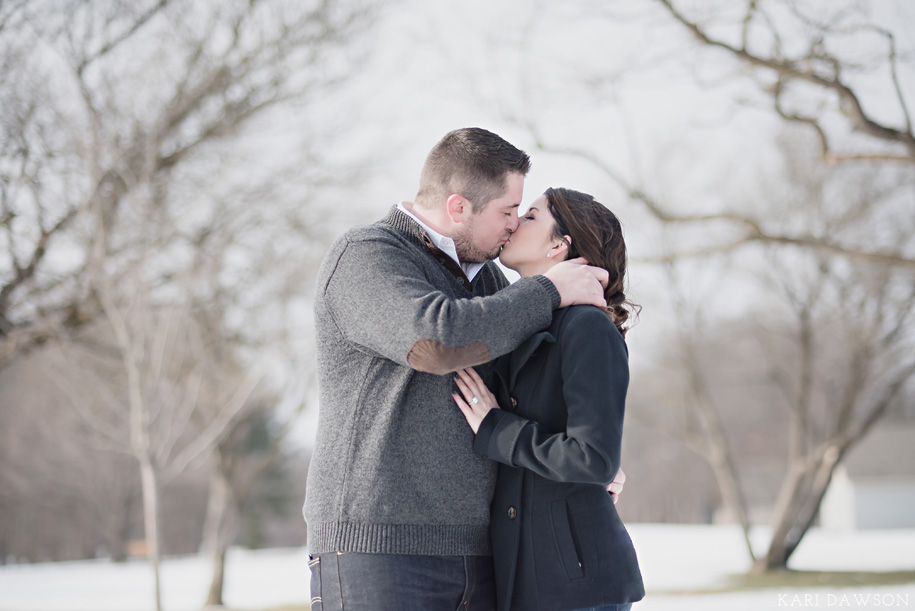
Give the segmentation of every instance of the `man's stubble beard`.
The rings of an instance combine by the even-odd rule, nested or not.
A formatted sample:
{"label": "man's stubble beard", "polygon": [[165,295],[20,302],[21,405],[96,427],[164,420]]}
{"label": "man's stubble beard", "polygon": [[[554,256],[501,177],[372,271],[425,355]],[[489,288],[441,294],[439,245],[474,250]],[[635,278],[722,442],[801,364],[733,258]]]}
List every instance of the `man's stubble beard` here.
{"label": "man's stubble beard", "polygon": [[486,252],[476,246],[473,242],[473,223],[464,230],[454,235],[453,238],[455,244],[455,248],[459,258],[462,263],[484,263],[496,259],[499,255],[501,251],[501,246],[497,247],[493,252]]}

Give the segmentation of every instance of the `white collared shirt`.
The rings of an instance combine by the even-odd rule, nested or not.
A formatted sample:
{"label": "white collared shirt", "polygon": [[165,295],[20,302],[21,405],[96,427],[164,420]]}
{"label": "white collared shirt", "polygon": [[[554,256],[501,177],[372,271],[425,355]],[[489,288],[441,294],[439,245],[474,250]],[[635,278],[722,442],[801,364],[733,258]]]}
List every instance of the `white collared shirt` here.
{"label": "white collared shirt", "polygon": [[427,225],[401,203],[396,207],[414,220],[426,231],[435,246],[448,255],[461,267],[468,279],[472,281],[475,276],[482,268],[485,263],[462,263],[459,258],[454,241],[450,238],[438,233]]}

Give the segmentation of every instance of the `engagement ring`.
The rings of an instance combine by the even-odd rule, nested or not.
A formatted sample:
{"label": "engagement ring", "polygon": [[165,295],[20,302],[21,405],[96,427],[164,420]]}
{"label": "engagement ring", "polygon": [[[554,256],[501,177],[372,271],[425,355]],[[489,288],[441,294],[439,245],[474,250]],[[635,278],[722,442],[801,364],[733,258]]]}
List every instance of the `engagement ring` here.
{"label": "engagement ring", "polygon": [[477,397],[473,397],[471,401],[472,404],[477,404],[479,401]]}

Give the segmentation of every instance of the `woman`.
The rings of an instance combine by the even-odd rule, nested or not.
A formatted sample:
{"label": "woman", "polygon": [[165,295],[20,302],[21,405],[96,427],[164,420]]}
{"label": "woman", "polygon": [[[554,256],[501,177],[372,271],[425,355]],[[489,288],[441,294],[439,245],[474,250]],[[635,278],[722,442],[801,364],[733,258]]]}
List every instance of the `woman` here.
{"label": "woman", "polygon": [[476,435],[473,449],[501,463],[492,508],[491,527],[499,609],[534,611],[589,609],[625,609],[645,595],[633,545],[605,488],[619,469],[624,405],[628,382],[628,353],[624,338],[630,308],[623,291],[627,254],[618,219],[590,195],[566,189],[550,189],[533,204],[499,257],[503,264],[524,276],[541,274],[558,261],[581,256],[610,273],[605,295],[609,307],[575,306],[555,311],[551,327],[527,339],[512,353],[496,360],[494,396],[473,369],[464,369],[455,376],[460,393],[453,396]]}

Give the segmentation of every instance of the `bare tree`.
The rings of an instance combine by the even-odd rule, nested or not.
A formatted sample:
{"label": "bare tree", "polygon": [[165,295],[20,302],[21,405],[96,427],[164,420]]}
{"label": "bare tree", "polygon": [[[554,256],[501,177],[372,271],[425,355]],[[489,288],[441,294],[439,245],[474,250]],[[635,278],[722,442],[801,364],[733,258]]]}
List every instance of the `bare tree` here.
{"label": "bare tree", "polygon": [[[197,180],[221,171],[237,187],[245,176],[245,194],[261,196],[295,162],[285,159],[259,166],[226,167],[221,161],[251,161],[226,155],[222,145],[282,104],[320,101],[347,73],[354,55],[351,37],[366,24],[371,12],[361,0],[330,2],[209,2],[190,4],[158,0],[110,2],[35,2],[5,5],[17,27],[0,28],[3,67],[0,79],[0,337],[0,366],[52,337],[79,327],[102,314],[87,271],[93,256],[114,262],[129,256],[130,239],[121,228],[133,221],[127,202],[138,195],[159,203],[180,203],[192,232],[177,232],[173,237],[187,247],[208,237],[206,209],[217,218],[228,213],[195,186]],[[300,175],[315,176],[305,150],[299,150]],[[100,220],[108,243],[100,244],[94,233]],[[187,212],[192,204],[198,207],[197,217]]]}
{"label": "bare tree", "polygon": [[[674,305],[675,335],[688,341],[665,342],[665,351],[683,355],[676,382],[685,403],[686,424],[672,430],[672,422],[657,417],[652,424],[681,438],[712,465],[722,496],[746,531],[748,510],[742,491],[747,484],[734,466],[742,460],[736,429],[723,425],[718,410],[739,414],[764,413],[782,424],[787,442],[784,471],[772,514],[772,533],[765,553],[755,558],[754,570],[784,569],[816,517],[835,469],[846,454],[900,401],[915,378],[912,310],[915,305],[915,293],[906,268],[846,258],[835,254],[769,245],[760,256],[746,257],[722,269],[713,291],[719,293],[727,280],[747,271],[760,278],[760,288],[741,325],[708,315],[715,301],[707,293],[680,300]],[[784,136],[784,170],[759,192],[780,197],[778,204],[770,204],[771,213],[787,225],[804,225],[842,238],[876,234],[905,248],[911,241],[913,218],[900,209],[898,198],[912,187],[912,172],[887,172],[879,167],[844,168],[825,164],[810,149],[817,145],[795,132]],[[696,277],[683,268],[669,278],[670,289],[696,283]],[[671,269],[699,264],[693,260],[671,262]],[[737,396],[722,389],[735,384],[744,390]],[[744,363],[735,381],[732,363]],[[701,426],[689,427],[689,413]],[[750,340],[753,349],[737,347]],[[692,320],[683,312],[699,312]]]}
{"label": "bare tree", "polygon": [[[56,379],[74,387],[66,394],[94,436],[93,445],[129,452],[140,466],[149,554],[158,565],[158,494],[159,486],[205,455],[227,435],[256,380],[240,371],[256,360],[276,362],[274,344],[287,334],[280,314],[306,290],[313,254],[324,245],[320,204],[301,205],[326,186],[352,179],[352,167],[332,168],[321,156],[329,99],[365,49],[354,35],[365,31],[377,3],[349,0],[286,3],[281,1],[177,3],[163,0],[4,3],[0,11],[0,367],[9,366],[33,350],[50,345],[75,356],[91,344],[90,328],[105,327],[115,366]],[[203,311],[219,317],[220,353],[202,339]],[[107,391],[89,399],[77,390],[88,380]],[[280,378],[289,373],[287,364],[270,374]]]}
{"label": "bare tree", "polygon": [[223,605],[224,577],[226,558],[229,547],[236,539],[242,514],[258,483],[267,471],[283,460],[284,444],[295,421],[290,418],[282,427],[270,419],[274,413],[302,412],[306,404],[304,397],[305,384],[298,383],[278,401],[285,405],[276,406],[274,401],[260,399],[263,409],[255,409],[245,418],[237,422],[230,432],[214,449],[212,458],[206,520],[204,528],[204,546],[210,554],[212,562],[212,577],[205,605]]}
{"label": "bare tree", "polygon": [[[889,266],[875,266],[817,254],[801,257],[772,252],[771,286],[781,288],[789,334],[772,333],[762,343],[768,345],[769,373],[782,391],[788,415],[788,468],[775,504],[771,539],[765,555],[757,560],[757,571],[784,568],[809,528],[813,525],[835,469],[850,450],[875,426],[902,397],[906,388],[915,378],[915,349],[912,340],[915,293],[908,272]],[[860,222],[852,214],[836,224]],[[870,202],[865,198],[855,205],[867,208]],[[791,347],[790,357],[784,358],[786,345]]]}
{"label": "bare tree", "polygon": [[[226,434],[232,422],[241,415],[260,376],[250,374],[239,376],[236,370],[219,370],[225,365],[209,351],[187,311],[166,308],[150,311],[148,296],[134,292],[128,294],[131,300],[128,307],[117,301],[111,287],[100,287],[102,306],[114,337],[121,374],[113,378],[98,377],[90,382],[97,387],[107,386],[106,401],[88,402],[82,387],[94,372],[87,368],[81,370],[81,380],[74,380],[59,372],[53,379],[62,387],[74,408],[95,434],[98,445],[132,455],[139,465],[147,554],[154,571],[156,606],[161,609],[159,568],[160,552],[160,487],[181,474],[195,461],[207,455]],[[65,348],[65,355],[76,356],[74,348]]]}

